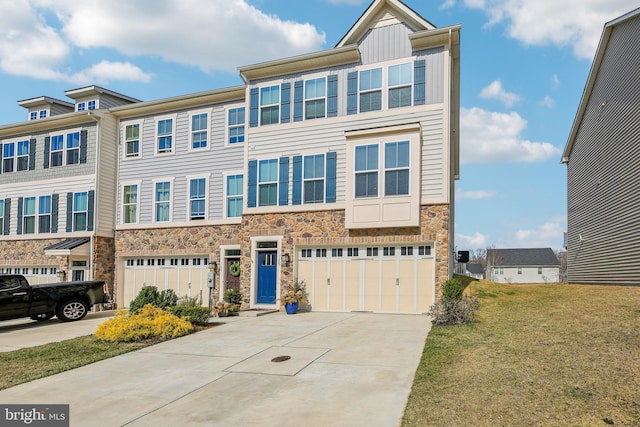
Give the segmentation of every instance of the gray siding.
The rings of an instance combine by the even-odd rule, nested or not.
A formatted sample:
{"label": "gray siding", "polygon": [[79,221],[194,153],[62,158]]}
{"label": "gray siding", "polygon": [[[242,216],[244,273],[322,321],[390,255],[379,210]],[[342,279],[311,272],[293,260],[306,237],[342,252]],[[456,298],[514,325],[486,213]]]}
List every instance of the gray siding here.
{"label": "gray siding", "polygon": [[640,191],[640,175],[637,170],[640,163],[640,152],[637,148],[640,140],[640,67],[640,17],[619,24],[614,28],[584,114],[582,118],[568,162],[568,280],[572,283],[607,283],[640,284]]}
{"label": "gray siding", "polygon": [[106,94],[101,94],[99,97],[99,109],[103,109],[115,107],[123,105],[128,105],[132,102],[110,95]]}
{"label": "gray siding", "polygon": [[[119,182],[141,181],[139,209],[139,225],[153,224],[153,180],[169,179],[173,179],[172,195],[173,199],[172,210],[174,224],[188,222],[188,177],[208,175],[209,183],[208,220],[223,220],[223,174],[231,170],[243,170],[244,144],[231,146],[225,145],[226,107],[244,106],[244,100],[223,105],[203,106],[188,110],[164,113],[160,115],[122,120],[126,123],[137,122],[141,123],[141,157],[128,160],[122,157],[123,143],[119,145],[120,152]],[[207,109],[210,114],[210,149],[189,152],[190,136],[190,112]],[[155,156],[155,139],[156,117],[163,117],[176,114],[176,124],[174,146],[174,154]],[[122,195],[118,194],[117,223],[121,223],[121,205]],[[124,128],[120,125],[120,139],[124,140],[122,133]]]}
{"label": "gray siding", "polygon": [[413,32],[406,24],[402,23],[371,29],[366,34],[358,43],[363,64],[369,64],[388,61],[400,58],[410,57],[412,55],[411,46],[408,40],[408,35]]}
{"label": "gray siding", "polygon": [[72,108],[57,104],[52,104],[49,108],[49,116],[53,116],[63,114],[69,113],[74,111],[74,109]]}
{"label": "gray siding", "polygon": [[114,234],[114,225],[116,202],[117,162],[118,147],[117,140],[117,120],[110,114],[105,114],[101,120],[100,127],[101,132],[99,142],[99,164],[96,171],[98,175],[95,202],[96,200],[96,209],[95,228],[97,235],[112,237]]}

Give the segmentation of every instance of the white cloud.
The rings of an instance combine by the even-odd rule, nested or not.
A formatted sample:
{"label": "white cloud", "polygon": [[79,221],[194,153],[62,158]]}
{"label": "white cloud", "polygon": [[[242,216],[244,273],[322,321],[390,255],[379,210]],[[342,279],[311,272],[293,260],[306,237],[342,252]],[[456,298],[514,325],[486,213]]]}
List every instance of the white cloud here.
{"label": "white cloud", "polygon": [[469,199],[477,200],[491,198],[495,196],[496,192],[492,190],[485,190],[465,191],[461,189],[457,189],[455,194],[456,200],[460,200]]}
{"label": "white cloud", "polygon": [[514,233],[514,246],[519,247],[533,248],[540,247],[550,247],[558,249],[562,246],[564,239],[564,233],[566,230],[566,218],[562,217],[548,219],[549,220],[535,229],[523,229],[519,230]]}
{"label": "white cloud", "polygon": [[638,7],[637,0],[565,0],[560,3],[556,0],[539,0],[525,2],[521,0],[464,0],[467,7],[484,10],[489,19],[487,26],[505,22],[508,36],[529,45],[545,46],[543,45],[571,46],[577,58],[592,59],[605,23],[625,13]]}
{"label": "white cloud", "polygon": [[555,90],[556,89],[560,86],[560,80],[559,78],[555,73],[552,77],[552,86]]}
{"label": "white cloud", "polygon": [[521,99],[517,94],[511,92],[507,92],[503,87],[501,82],[499,80],[495,80],[480,92],[480,97],[486,99],[494,99],[498,100],[508,107],[510,107]]}
{"label": "white cloud", "polygon": [[552,109],[555,105],[555,102],[551,97],[547,96],[545,96],[539,103],[539,105]]}
{"label": "white cloud", "polygon": [[482,248],[486,248],[488,240],[486,236],[478,232],[471,236],[460,234],[455,234],[455,245],[459,248],[477,249]]}
{"label": "white cloud", "polygon": [[140,68],[130,63],[102,61],[87,69],[70,76],[68,80],[80,85],[94,83],[101,84],[108,81],[121,80],[148,83],[151,79],[153,75],[143,72]]}
{"label": "white cloud", "polygon": [[524,139],[520,136],[527,126],[527,121],[515,112],[507,113],[490,112],[476,107],[469,109],[461,108],[461,163],[468,163],[534,162],[544,161],[560,155],[560,149],[547,142],[535,142]]}
{"label": "white cloud", "polygon": [[448,9],[454,7],[456,3],[456,0],[445,0],[440,6],[439,8],[442,9]]}
{"label": "white cloud", "polygon": [[332,4],[344,4],[356,6],[354,5],[360,5],[364,3],[364,0],[327,0]]}

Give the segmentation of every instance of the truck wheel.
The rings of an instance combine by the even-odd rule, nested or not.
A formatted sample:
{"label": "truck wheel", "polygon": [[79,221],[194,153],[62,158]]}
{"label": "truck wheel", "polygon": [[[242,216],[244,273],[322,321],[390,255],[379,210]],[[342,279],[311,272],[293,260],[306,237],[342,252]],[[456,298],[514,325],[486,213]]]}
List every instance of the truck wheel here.
{"label": "truck wheel", "polygon": [[45,313],[37,315],[36,315],[29,317],[33,320],[40,321],[45,321],[51,319],[54,315],[53,311],[49,313]]}
{"label": "truck wheel", "polygon": [[79,300],[71,300],[65,302],[58,306],[56,313],[57,317],[62,321],[66,322],[79,320],[85,317],[88,311],[87,305],[83,302]]}

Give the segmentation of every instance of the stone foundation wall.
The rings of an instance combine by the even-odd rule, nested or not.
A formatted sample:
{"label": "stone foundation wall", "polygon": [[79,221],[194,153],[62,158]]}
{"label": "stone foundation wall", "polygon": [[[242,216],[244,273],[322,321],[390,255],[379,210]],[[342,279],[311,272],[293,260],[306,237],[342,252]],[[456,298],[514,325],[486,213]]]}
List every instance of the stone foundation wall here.
{"label": "stone foundation wall", "polygon": [[113,298],[114,294],[114,276],[115,254],[115,238],[95,236],[94,241],[94,247],[92,264],[94,268],[94,280],[103,280],[107,283],[111,297]]}

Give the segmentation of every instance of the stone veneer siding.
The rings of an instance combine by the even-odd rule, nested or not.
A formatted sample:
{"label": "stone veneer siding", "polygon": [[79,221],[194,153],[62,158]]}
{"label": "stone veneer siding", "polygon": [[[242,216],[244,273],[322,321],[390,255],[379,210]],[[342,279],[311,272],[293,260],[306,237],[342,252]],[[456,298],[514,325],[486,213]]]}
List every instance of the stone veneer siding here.
{"label": "stone veneer siding", "polygon": [[[189,256],[193,254],[207,254],[211,260],[220,261],[220,245],[241,244],[240,229],[240,224],[230,224],[228,225],[220,225],[185,227],[124,230],[117,230],[115,236],[115,256],[117,260],[123,257],[180,256]],[[122,263],[114,262],[115,268],[115,289],[113,295],[117,296],[121,285],[118,281],[125,276],[117,270],[124,267]],[[216,287],[212,295],[213,301],[217,301],[219,297],[220,281],[220,266],[216,274]]]}
{"label": "stone veneer siding", "polygon": [[283,236],[281,253],[288,253],[291,260],[288,266],[281,265],[281,289],[286,290],[293,286],[294,278],[293,266],[297,246],[320,245],[343,245],[434,242],[435,255],[436,299],[441,295],[441,284],[449,278],[449,204],[421,206],[421,214],[420,227],[360,229],[345,229],[345,210],[298,212],[300,213],[283,213],[243,215],[241,231],[241,287],[248,301],[251,278],[251,237],[260,236]]}
{"label": "stone veneer siding", "polygon": [[0,242],[0,267],[33,267],[37,266],[48,267],[54,266],[61,270],[68,271],[68,261],[66,256],[45,256],[45,248],[60,242],[65,239],[29,239],[27,240],[9,240]]}
{"label": "stone veneer siding", "polygon": [[107,283],[112,300],[114,297],[114,276],[115,254],[115,239],[110,237],[104,237],[96,236],[94,238],[93,265],[93,274],[94,280],[103,280]]}

